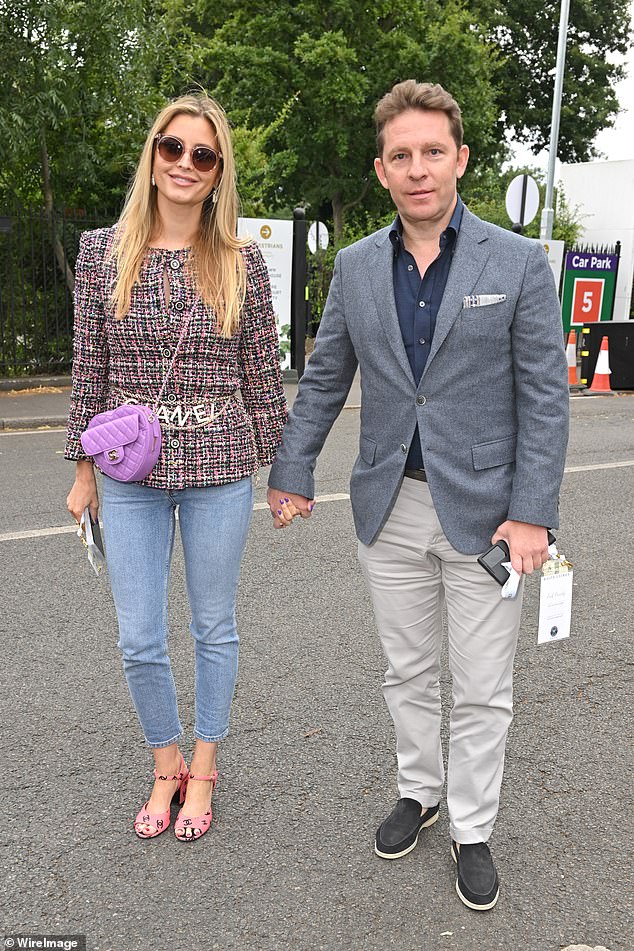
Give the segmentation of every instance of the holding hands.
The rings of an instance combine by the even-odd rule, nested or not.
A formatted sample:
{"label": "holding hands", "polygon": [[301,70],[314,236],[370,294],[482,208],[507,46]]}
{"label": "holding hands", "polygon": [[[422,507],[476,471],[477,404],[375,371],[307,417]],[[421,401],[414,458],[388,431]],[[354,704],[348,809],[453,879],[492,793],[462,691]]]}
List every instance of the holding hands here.
{"label": "holding hands", "polygon": [[291,524],[295,517],[310,518],[315,502],[301,495],[285,492],[276,488],[269,487],[267,494],[267,500],[273,519],[274,528],[284,528]]}

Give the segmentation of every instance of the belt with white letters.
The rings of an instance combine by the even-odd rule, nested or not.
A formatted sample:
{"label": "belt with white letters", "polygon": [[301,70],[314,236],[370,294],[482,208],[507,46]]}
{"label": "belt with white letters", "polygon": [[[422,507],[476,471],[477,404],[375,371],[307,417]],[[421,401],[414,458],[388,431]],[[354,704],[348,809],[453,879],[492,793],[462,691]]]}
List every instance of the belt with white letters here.
{"label": "belt with white letters", "polygon": [[[184,430],[200,428],[208,426],[222,416],[236,392],[235,390],[217,411],[216,403],[204,400],[194,404],[184,403],[168,397],[166,401],[159,403],[156,412],[156,417],[162,425],[169,429],[179,429]],[[144,396],[116,390],[116,394],[124,404],[137,404],[149,406],[154,406],[153,401]]]}

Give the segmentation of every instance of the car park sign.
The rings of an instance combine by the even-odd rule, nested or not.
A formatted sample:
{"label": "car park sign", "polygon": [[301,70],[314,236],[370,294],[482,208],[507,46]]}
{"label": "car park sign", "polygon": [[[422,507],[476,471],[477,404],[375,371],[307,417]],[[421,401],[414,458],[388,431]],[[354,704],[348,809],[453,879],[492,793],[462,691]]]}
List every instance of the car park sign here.
{"label": "car park sign", "polygon": [[562,297],[562,314],[565,332],[569,332],[570,328],[588,323],[610,320],[612,316],[619,258],[617,254],[590,251],[572,250],[566,254],[563,292]]}

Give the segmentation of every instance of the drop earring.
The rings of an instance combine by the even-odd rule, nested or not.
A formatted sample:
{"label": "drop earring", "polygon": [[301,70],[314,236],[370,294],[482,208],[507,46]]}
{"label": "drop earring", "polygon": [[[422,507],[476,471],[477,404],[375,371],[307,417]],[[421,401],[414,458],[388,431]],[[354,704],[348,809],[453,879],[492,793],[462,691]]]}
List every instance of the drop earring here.
{"label": "drop earring", "polygon": [[155,187],[156,185],[154,174],[152,172],[151,177],[151,183],[152,187]]}
{"label": "drop earring", "polygon": [[218,188],[214,187],[211,194],[211,198],[212,204],[216,205],[218,198]]}

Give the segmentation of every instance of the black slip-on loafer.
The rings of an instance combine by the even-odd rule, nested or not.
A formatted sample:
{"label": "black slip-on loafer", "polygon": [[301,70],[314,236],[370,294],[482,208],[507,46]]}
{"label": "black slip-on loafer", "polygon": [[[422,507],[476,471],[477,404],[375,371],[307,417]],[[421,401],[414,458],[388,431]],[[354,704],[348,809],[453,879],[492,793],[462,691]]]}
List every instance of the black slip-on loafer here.
{"label": "black slip-on loafer", "polygon": [[410,798],[401,798],[391,813],[383,822],[377,831],[375,842],[375,851],[378,856],[387,859],[394,859],[404,856],[415,848],[421,829],[426,828],[434,824],[438,817],[439,805],[423,808],[419,802]]}
{"label": "black slip-on loafer", "polygon": [[486,843],[466,844],[458,845],[452,840],[451,848],[452,856],[457,865],[458,873],[456,883],[456,890],[462,902],[468,907],[474,910],[483,911],[493,908],[499,898],[499,884],[497,874],[490,851]]}

